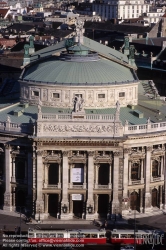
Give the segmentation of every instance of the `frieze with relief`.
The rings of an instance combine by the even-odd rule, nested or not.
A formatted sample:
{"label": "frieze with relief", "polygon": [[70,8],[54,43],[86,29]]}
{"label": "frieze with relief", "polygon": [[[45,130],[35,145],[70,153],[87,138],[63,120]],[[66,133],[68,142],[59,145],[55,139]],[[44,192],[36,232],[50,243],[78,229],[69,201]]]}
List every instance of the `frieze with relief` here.
{"label": "frieze with relief", "polygon": [[80,154],[78,150],[77,153],[71,153],[73,154],[68,157],[69,161],[69,163],[86,163],[87,159],[85,152],[84,154]]}
{"label": "frieze with relief", "polygon": [[43,131],[46,132],[59,132],[63,133],[68,132],[85,132],[102,133],[106,132],[104,133],[110,132],[108,133],[113,133],[113,126],[109,125],[108,126],[100,125],[72,125],[74,126],[68,125],[44,125],[43,127]]}
{"label": "frieze with relief", "polygon": [[112,163],[113,158],[111,154],[105,154],[104,151],[102,155],[100,154],[96,154],[94,158],[95,163]]}

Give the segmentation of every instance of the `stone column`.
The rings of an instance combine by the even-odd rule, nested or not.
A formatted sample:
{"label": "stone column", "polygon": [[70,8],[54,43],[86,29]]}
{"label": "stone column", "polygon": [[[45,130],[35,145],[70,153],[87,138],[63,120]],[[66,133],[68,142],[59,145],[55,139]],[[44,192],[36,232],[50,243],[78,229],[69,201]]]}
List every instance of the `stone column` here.
{"label": "stone column", "polygon": [[47,214],[48,214],[48,197],[49,195],[48,194],[44,194],[44,213]]}
{"label": "stone column", "polygon": [[94,153],[93,151],[89,151],[88,154],[88,184],[87,182],[88,186],[87,189],[88,187],[87,194],[88,192],[87,208],[91,205],[93,208],[93,213],[89,214],[87,211],[86,218],[87,219],[93,219],[94,217],[94,208],[93,191],[94,175],[94,158],[93,160]]}
{"label": "stone column", "polygon": [[[68,158],[68,151],[63,151],[63,155],[62,172],[62,194],[61,209],[62,209],[61,212],[61,219],[69,219],[70,215],[69,217],[69,209],[68,192],[69,177],[69,173]],[[63,207],[66,206],[67,208],[67,210],[65,214],[63,211]]]}
{"label": "stone column", "polygon": [[114,159],[113,174],[113,195],[112,208],[112,212],[115,213],[115,210],[118,214],[119,210],[119,201],[118,196],[119,180],[119,160],[120,152],[116,151],[114,153]]}
{"label": "stone column", "polygon": [[143,213],[143,189],[140,189],[140,213]]}
{"label": "stone column", "polygon": [[161,180],[164,180],[164,172],[165,166],[164,168],[165,164],[165,155],[161,156],[163,157],[162,166],[161,176]]}
{"label": "stone column", "polygon": [[44,203],[42,194],[43,182],[43,164],[42,157],[43,151],[37,150],[37,193],[36,208],[36,212],[35,219],[39,220],[39,216],[41,220],[44,219]]}
{"label": "stone column", "polygon": [[130,160],[129,162],[129,184],[130,186],[132,182],[131,181],[131,166],[132,162]]}
{"label": "stone column", "polygon": [[160,204],[159,205],[161,210],[163,208],[162,199],[162,186],[161,185],[159,186],[160,190],[159,188],[160,192]]}
{"label": "stone column", "polygon": [[129,167],[129,163],[131,164],[131,161],[130,163],[128,159],[128,155],[130,151],[130,149],[126,149],[128,148],[124,149],[124,164],[123,179],[123,198],[127,198],[128,196],[128,174],[130,170]]}
{"label": "stone column", "polygon": [[12,205],[14,211],[15,209],[15,187],[13,187],[12,190]]}
{"label": "stone column", "polygon": [[10,146],[11,145],[6,144],[5,147],[5,188],[4,199],[4,203],[3,210],[10,211],[12,211],[12,202],[11,185],[11,165],[12,161],[10,151],[11,151]]}
{"label": "stone column", "polygon": [[109,185],[108,186],[110,190],[112,187],[112,164],[113,163],[109,164]]}
{"label": "stone column", "polygon": [[29,148],[27,159],[27,178],[28,190],[28,194],[26,202],[27,208],[28,210],[32,211],[32,191],[33,183],[32,168],[33,164],[32,163],[32,153],[30,149]]}
{"label": "stone column", "polygon": [[37,163],[36,150],[35,141],[33,144],[33,155],[32,159],[33,163],[32,175],[33,191],[33,197],[32,210],[32,214],[34,217],[35,213],[35,209],[36,193],[36,176],[37,174],[36,169]]}
{"label": "stone column", "polygon": [[144,161],[145,160],[141,159],[141,184],[145,183],[144,182],[143,176],[144,170]]}
{"label": "stone column", "polygon": [[152,177],[151,168],[151,154],[152,148],[151,146],[147,146],[146,149],[146,158],[145,175],[145,203],[144,212],[147,213],[145,212],[150,212],[151,210],[151,200],[150,185],[151,175]]}
{"label": "stone column", "polygon": [[95,188],[98,188],[99,183],[98,182],[98,178],[100,165],[95,165],[95,174],[96,172],[95,181]]}
{"label": "stone column", "polygon": [[94,197],[94,204],[95,202],[94,207],[94,211],[95,219],[98,219],[98,198],[99,198],[98,194],[95,194]]}
{"label": "stone column", "polygon": [[48,174],[49,168],[49,164],[44,164],[44,187],[47,188],[48,186]]}
{"label": "stone column", "polygon": [[16,176],[15,163],[15,156],[12,156],[12,173],[11,182],[16,182]]}
{"label": "stone column", "polygon": [[70,188],[74,187],[73,186],[72,179],[72,170],[74,166],[73,164],[70,164]]}
{"label": "stone column", "polygon": [[73,205],[72,194],[70,194],[70,202],[69,207],[70,205],[70,211],[69,209],[70,214],[73,214]]}
{"label": "stone column", "polygon": [[83,188],[86,189],[86,182],[87,184],[86,175],[87,171],[86,170],[86,164],[84,164],[84,179]]}
{"label": "stone column", "polygon": [[61,164],[59,162],[59,171],[58,184],[58,188],[61,188]]}

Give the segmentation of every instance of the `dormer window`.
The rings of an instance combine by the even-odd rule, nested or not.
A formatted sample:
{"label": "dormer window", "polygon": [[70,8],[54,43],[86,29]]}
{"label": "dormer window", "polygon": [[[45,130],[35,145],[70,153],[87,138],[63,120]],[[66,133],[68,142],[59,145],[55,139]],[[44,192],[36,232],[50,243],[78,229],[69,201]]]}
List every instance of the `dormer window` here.
{"label": "dormer window", "polygon": [[105,98],[105,94],[98,94],[98,98],[100,99]]}
{"label": "dormer window", "polygon": [[33,96],[39,96],[39,92],[37,91],[33,91]]}
{"label": "dormer window", "polygon": [[58,93],[53,93],[53,98],[60,98],[60,94]]}

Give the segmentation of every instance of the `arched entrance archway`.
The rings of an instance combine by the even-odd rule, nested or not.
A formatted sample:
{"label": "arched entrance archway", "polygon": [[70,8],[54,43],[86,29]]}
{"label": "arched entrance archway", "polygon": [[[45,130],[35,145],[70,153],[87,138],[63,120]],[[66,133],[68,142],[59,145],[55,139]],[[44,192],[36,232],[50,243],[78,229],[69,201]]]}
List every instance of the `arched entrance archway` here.
{"label": "arched entrance archway", "polygon": [[102,217],[106,218],[108,213],[109,196],[108,194],[107,194],[99,194],[98,199],[98,213],[100,217]]}
{"label": "arched entrance archway", "polygon": [[58,208],[59,205],[58,198],[59,197],[58,194],[49,194],[48,201],[48,213],[52,216],[57,218]]}
{"label": "arched entrance archway", "polygon": [[21,211],[22,209],[22,212],[24,208],[25,210],[26,204],[26,197],[27,195],[25,191],[20,189],[18,190],[16,190],[15,203],[16,210],[20,212],[20,207],[22,207]]}
{"label": "arched entrance archway", "polygon": [[140,204],[139,194],[135,191],[131,193],[130,196],[130,206],[131,210],[139,210]]}
{"label": "arched entrance archway", "polygon": [[153,207],[157,207],[158,205],[158,191],[155,187],[152,191],[152,205]]}

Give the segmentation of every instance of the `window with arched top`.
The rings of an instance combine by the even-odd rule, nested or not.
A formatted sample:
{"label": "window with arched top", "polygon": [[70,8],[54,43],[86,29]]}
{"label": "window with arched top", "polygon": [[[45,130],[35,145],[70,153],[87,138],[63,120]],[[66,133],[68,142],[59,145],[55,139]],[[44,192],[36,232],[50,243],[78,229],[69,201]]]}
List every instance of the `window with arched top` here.
{"label": "window with arched top", "polygon": [[139,163],[133,163],[131,167],[131,180],[138,180],[139,178],[139,171],[140,167]]}
{"label": "window with arched top", "polygon": [[152,165],[152,177],[158,177],[159,171],[159,162],[157,160],[153,160]]}

